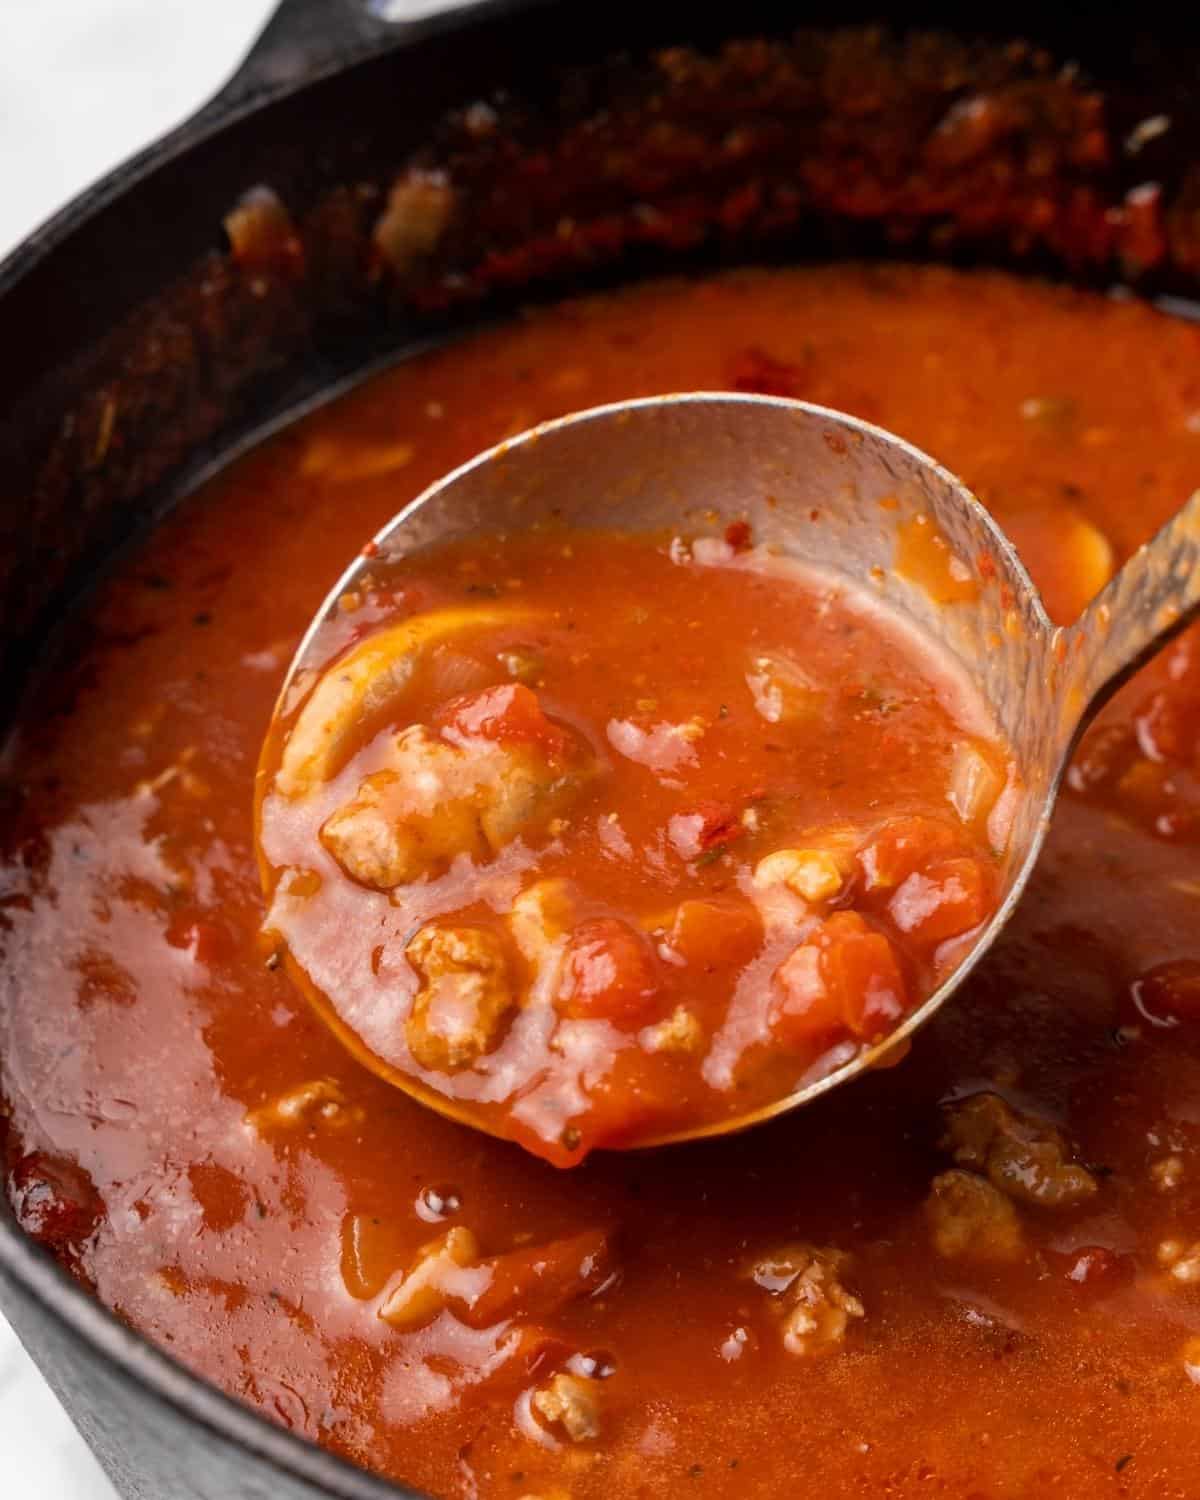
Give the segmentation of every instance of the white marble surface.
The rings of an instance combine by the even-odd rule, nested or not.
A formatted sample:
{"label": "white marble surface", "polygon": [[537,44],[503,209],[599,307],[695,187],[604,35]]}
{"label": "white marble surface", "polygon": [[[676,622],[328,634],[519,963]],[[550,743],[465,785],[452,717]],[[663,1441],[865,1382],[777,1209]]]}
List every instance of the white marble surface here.
{"label": "white marble surface", "polygon": [[[83,186],[189,114],[221,85],[258,31],[274,0],[0,0],[0,257]],[[0,1495],[10,1500],[114,1500],[114,1492],[7,1325],[0,1316]]]}

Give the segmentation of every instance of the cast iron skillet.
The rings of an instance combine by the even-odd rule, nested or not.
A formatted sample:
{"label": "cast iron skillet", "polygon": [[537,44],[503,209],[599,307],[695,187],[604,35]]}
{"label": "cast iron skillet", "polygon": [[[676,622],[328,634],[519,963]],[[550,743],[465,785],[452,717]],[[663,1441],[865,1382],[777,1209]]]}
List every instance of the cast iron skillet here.
{"label": "cast iron skillet", "polygon": [[[971,45],[893,41],[914,28],[961,29],[961,6],[836,6],[742,0],[730,15],[676,0],[612,0],[603,7],[539,0],[490,0],[406,25],[383,21],[384,0],[284,0],[241,70],[221,95],[187,124],[95,186],[27,240],[0,269],[0,709],[9,716],[47,626],[115,549],[245,444],[376,364],[528,298],[680,266],[854,252],[944,255],[1048,269],[1096,284],[1134,277],[1149,294],[1192,295],[1200,268],[1200,52],[1199,21],[1161,6],[1008,5],[973,9]],[[322,1452],[217,1392],[115,1318],[17,1229],[5,1202],[0,1209],[0,1304],[126,1500],[385,1499],[405,1492]],[[400,273],[378,262],[371,235],[390,184],[403,168],[446,175],[455,188],[459,221],[428,261]],[[305,258],[234,265],[219,227],[240,194],[266,182],[290,209]],[[836,43],[808,36],[783,51],[727,53],[711,78],[694,58],[647,65],[653,49],[686,41],[714,56],[723,35],[788,37],[797,28],[891,20],[891,34]],[[967,147],[945,127],[959,98],[996,83],[1010,92],[1007,125]],[[554,154],[580,121],[600,119],[618,136],[628,167],[613,175],[596,160],[567,170]],[[1006,154],[1022,193],[1010,202],[982,189],[975,175],[990,154]],[[664,149],[640,113],[655,96],[691,150]],[[1017,35],[1045,44],[1052,59],[1081,62],[1081,75],[1001,45]],[[859,104],[839,125],[834,162],[823,122],[847,89]],[[505,90],[492,114],[447,112]],[[1109,147],[1098,155],[1086,132],[1093,114]],[[1170,129],[1136,133],[1138,122],[1162,115]]]}

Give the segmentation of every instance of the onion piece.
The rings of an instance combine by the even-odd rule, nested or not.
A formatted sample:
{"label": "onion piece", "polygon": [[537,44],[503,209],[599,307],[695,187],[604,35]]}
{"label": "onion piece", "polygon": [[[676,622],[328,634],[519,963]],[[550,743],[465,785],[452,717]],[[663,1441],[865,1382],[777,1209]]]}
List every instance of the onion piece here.
{"label": "onion piece", "polygon": [[447,608],[411,618],[363,639],[325,670],[297,717],[284,746],[274,785],[288,798],[305,795],[336,772],[347,755],[356,729],[364,720],[386,711],[410,684],[418,663],[426,658],[433,647],[470,632],[530,619],[529,611],[510,608]]}
{"label": "onion piece", "polygon": [[989,755],[976,742],[964,741],[956,747],[948,794],[948,799],[965,826],[981,830],[1004,788],[1005,777]]}

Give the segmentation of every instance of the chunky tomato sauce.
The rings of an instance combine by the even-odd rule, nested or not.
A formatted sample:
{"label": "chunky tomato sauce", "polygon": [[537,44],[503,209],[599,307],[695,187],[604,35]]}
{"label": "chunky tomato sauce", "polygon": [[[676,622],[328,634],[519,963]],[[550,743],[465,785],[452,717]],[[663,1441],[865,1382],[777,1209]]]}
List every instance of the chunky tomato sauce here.
{"label": "chunky tomato sauce", "polygon": [[[52,659],[4,756],[0,1019],[8,1194],[20,1221],[124,1319],[269,1417],[359,1462],[445,1497],[731,1496],[1190,1497],[1200,1491],[1200,874],[1200,659],[1193,634],[1127,687],[1080,749],[1041,867],[1011,929],[903,1062],[748,1136],[646,1152],[596,1152],[570,1173],[427,1110],[357,1063],[304,1001],[258,933],[263,919],[251,804],[256,759],[283,671],[333,567],[427,482],[503,435],[586,404],[687,386],[777,390],[847,409],[890,426],[956,468],[1012,530],[1057,616],[1066,620],[1193,487],[1200,472],[1200,331],[1140,306],[980,273],[842,267],[670,283],[552,309],[406,365],[268,444],[210,487],[123,565]],[[727,866],[716,860],[697,874],[697,895]]]}
{"label": "chunky tomato sauce", "polygon": [[352,643],[335,652],[268,744],[262,770],[261,849],[270,904],[266,927],[305,990],[367,1062],[452,1115],[514,1139],[560,1165],[578,1162],[595,1145],[631,1145],[727,1119],[769,1104],[884,1038],[949,972],[995,904],[1015,788],[1003,747],[985,736],[988,712],[915,634],[863,590],[752,546],[746,522],[731,521],[722,535],[656,538],[563,531],[482,539],[371,571],[371,586],[340,601]]}

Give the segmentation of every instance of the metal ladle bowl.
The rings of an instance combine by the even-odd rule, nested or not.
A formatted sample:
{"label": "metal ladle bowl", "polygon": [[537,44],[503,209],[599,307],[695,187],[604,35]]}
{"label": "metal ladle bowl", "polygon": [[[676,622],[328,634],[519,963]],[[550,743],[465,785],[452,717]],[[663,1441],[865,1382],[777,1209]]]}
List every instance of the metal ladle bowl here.
{"label": "metal ladle bowl", "polygon": [[[718,533],[734,518],[749,521],[755,543],[837,573],[874,592],[967,674],[1010,745],[1024,787],[1011,828],[999,906],[944,982],[882,1042],[765,1107],[642,1142],[655,1145],[740,1130],[807,1103],[871,1067],[932,1018],[986,953],[1009,919],[1037,861],[1069,755],[1084,727],[1119,684],[1184,626],[1200,606],[1200,492],[1154,538],[1134,555],[1071,627],[1054,627],[1011,543],[979,502],[953,474],[896,435],[842,413],[798,401],[727,393],[688,393],[603,406],[553,421],[493,448],[438,481],[396,515],[344,573],[318,612],[289,669],[276,713],[289,709],[347,644],[349,625],[337,602],[389,562],[425,548],[473,534],[522,530],[547,521],[578,528]],[[913,525],[930,527],[953,559],[956,602],[937,597],[896,563]],[[413,1096],[455,1118],[465,1118],[458,1106],[413,1081]]]}

